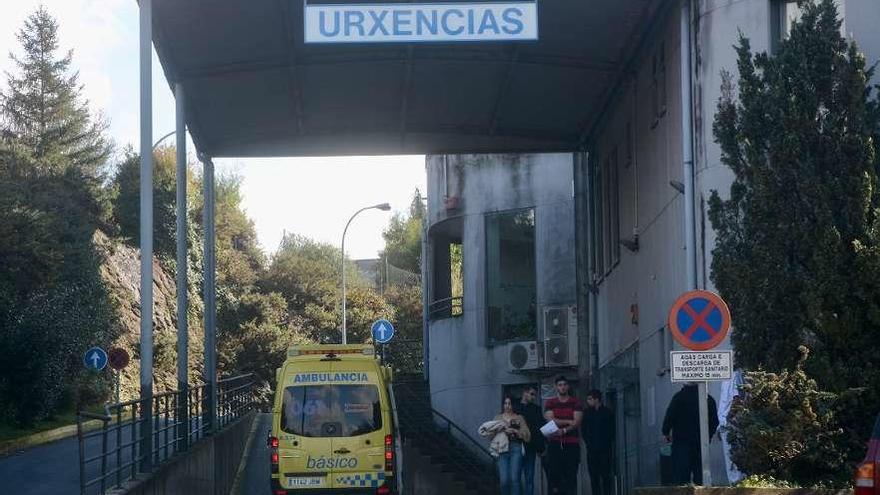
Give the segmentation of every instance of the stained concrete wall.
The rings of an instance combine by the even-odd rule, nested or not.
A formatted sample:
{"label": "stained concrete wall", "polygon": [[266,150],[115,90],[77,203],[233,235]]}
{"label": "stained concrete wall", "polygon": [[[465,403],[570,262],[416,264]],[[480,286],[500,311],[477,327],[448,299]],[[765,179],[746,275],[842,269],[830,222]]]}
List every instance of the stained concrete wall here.
{"label": "stained concrete wall", "polygon": [[[638,483],[651,484],[659,482],[659,438],[663,415],[672,394],[680,387],[671,384],[668,373],[668,351],[678,349],[665,329],[667,313],[674,299],[685,290],[684,211],[683,197],[669,185],[669,181],[682,181],[682,161],[679,47],[680,2],[671,2],[636,60],[633,72],[625,81],[589,148],[591,167],[601,163],[614,150],[631,146],[635,150],[633,163],[619,159],[620,237],[625,238],[638,231],[640,247],[636,253],[621,249],[621,262],[607,273],[603,269],[596,273],[599,283],[594,317],[598,362],[605,378],[602,384],[616,386],[632,378],[618,368],[632,365],[639,382],[640,437],[638,441]],[[735,46],[740,33],[750,39],[754,51],[769,51],[773,43],[771,21],[775,0],[695,0],[694,95],[698,286],[714,290],[710,277],[711,254],[716,238],[708,219],[706,203],[713,189],[726,197],[734,175],[720,162],[720,150],[711,132],[721,91],[722,71],[736,72]],[[843,32],[856,41],[865,53],[869,65],[880,59],[880,3],[875,0],[838,0],[844,16]],[[652,57],[663,42],[667,65],[667,113],[655,120],[651,105]],[[718,441],[711,448],[714,481],[723,483],[727,477]],[[718,399],[721,385],[714,383],[709,392]],[[634,127],[630,143],[625,129],[629,122]],[[637,306],[637,319],[633,320],[632,306]]]}
{"label": "stained concrete wall", "polygon": [[203,439],[197,443],[185,454],[175,457],[147,478],[130,483],[122,489],[111,493],[118,495],[192,495],[197,494],[228,495],[232,487],[256,413],[252,412],[217,434]]}
{"label": "stained concrete wall", "polygon": [[[463,316],[436,320],[429,323],[430,388],[433,407],[448,417],[480,442],[485,442],[476,435],[477,426],[499,412],[503,384],[538,382],[538,376],[508,372],[508,347],[506,343],[491,343],[487,337],[486,269],[485,217],[487,213],[530,207],[535,207],[535,238],[538,316],[537,338],[541,335],[541,308],[546,305],[567,305],[576,303],[574,217],[572,192],[573,158],[571,154],[533,154],[529,155],[472,155],[427,157],[429,245],[425,274],[432,273],[432,232],[442,232],[444,220],[456,218],[462,222],[464,267]],[[443,197],[459,197],[458,209],[446,209]],[[429,300],[433,294],[431,277],[425,276]]]}

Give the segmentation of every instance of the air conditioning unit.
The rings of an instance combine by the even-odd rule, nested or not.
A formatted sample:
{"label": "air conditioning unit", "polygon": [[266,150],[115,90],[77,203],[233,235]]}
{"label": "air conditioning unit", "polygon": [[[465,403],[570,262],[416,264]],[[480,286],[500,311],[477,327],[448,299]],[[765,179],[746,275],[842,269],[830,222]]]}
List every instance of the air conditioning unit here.
{"label": "air conditioning unit", "polygon": [[539,358],[539,343],[532,341],[525,342],[516,342],[509,344],[508,349],[509,367],[510,371],[520,371],[537,369],[540,365]]}
{"label": "air conditioning unit", "polygon": [[577,306],[553,306],[544,308],[544,366],[549,367],[566,367],[577,366],[578,362],[577,343]]}

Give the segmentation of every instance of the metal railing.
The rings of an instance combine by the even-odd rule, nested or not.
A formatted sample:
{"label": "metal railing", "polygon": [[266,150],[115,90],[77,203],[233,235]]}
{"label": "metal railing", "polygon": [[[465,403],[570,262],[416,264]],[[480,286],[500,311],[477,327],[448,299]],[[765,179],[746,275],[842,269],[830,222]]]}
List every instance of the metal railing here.
{"label": "metal railing", "polygon": [[[204,413],[208,386],[204,385],[192,386],[183,392],[173,391],[154,395],[151,400],[139,399],[105,406],[104,415],[81,411],[77,413],[77,433],[79,445],[80,495],[104,495],[109,488],[121,488],[123,483],[135,479],[139,473],[149,472],[198,441],[209,433],[218,431],[241,417],[253,408],[255,382],[252,373],[217,381],[217,428],[211,428],[211,418]],[[86,431],[86,421],[99,420],[102,426],[92,431]],[[149,452],[145,452],[147,444],[151,445]],[[147,434],[151,441],[146,443]]]}
{"label": "metal railing", "polygon": [[407,386],[397,387],[398,400],[405,406],[398,407],[401,428],[406,436],[425,446],[430,446],[426,453],[434,452],[431,457],[437,457],[438,462],[445,464],[461,475],[467,478],[471,484],[481,483],[485,485],[481,489],[489,493],[494,493],[498,486],[497,472],[494,468],[495,460],[487,448],[462,429],[446,416],[438,411],[434,410],[426,400]]}
{"label": "metal railing", "polygon": [[461,316],[463,315],[463,310],[462,297],[451,297],[433,301],[428,306],[428,317],[429,321]]}

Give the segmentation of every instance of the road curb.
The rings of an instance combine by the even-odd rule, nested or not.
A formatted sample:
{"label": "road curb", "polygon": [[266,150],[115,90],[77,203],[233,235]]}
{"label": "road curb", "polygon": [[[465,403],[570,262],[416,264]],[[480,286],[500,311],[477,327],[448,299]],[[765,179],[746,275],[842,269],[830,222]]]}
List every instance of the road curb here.
{"label": "road curb", "polygon": [[[27,436],[11,440],[0,442],[0,458],[17,451],[53,442],[71,437],[77,435],[77,425],[73,424],[32,434]],[[98,420],[92,420],[82,424],[84,432],[96,430],[102,426],[102,422]]]}
{"label": "road curb", "polygon": [[249,460],[251,450],[251,446],[257,430],[260,418],[259,417],[259,412],[255,417],[246,443],[244,452],[235,475],[234,481],[229,495],[240,495],[241,489],[241,485],[244,473]]}

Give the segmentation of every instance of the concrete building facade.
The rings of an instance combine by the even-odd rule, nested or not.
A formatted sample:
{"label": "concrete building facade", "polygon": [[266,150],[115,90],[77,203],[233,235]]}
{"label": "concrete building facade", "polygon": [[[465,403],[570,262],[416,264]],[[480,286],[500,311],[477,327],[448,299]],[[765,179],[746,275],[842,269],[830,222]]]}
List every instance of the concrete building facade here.
{"label": "concrete building facade", "polygon": [[[428,156],[428,232],[424,278],[430,317],[426,326],[432,406],[475,435],[477,425],[497,412],[503,392],[516,391],[515,384],[547,384],[561,372],[577,382],[581,395],[590,384],[604,391],[617,416],[617,482],[622,494],[634,486],[660,484],[660,430],[666,407],[677,387],[669,377],[669,352],[678,348],[666,327],[667,312],[676,298],[686,290],[685,208],[694,208],[698,287],[713,291],[709,270],[715,237],[707,216],[707,200],[714,189],[725,197],[734,176],[720,161],[720,151],[711,132],[721,91],[722,71],[736,72],[735,45],[741,32],[757,51],[773,51],[797,14],[797,3],[780,0],[701,0],[692,2],[691,19],[692,102],[695,169],[695,203],[686,205],[680,189],[685,180],[683,171],[681,45],[681,2],[670,2],[645,29],[643,41],[620,78],[582,152],[567,154]],[[880,3],[875,0],[838,0],[845,35],[856,40],[870,64],[880,61]],[[565,366],[547,365],[550,336],[546,312],[564,309],[577,331],[568,337],[572,360]],[[536,342],[539,363],[512,372],[513,346]],[[512,310],[534,328],[499,336],[496,323]],[[713,478],[718,485],[727,482],[724,455],[717,441],[711,447]],[[524,224],[534,232],[532,252],[515,242]],[[497,259],[503,246],[511,246],[514,260]],[[533,284],[516,295],[500,288]],[[718,399],[720,384],[711,384],[709,392]],[[521,227],[508,230],[508,239],[502,232],[508,223]],[[534,268],[534,279],[522,274]],[[534,265],[521,265],[530,256]],[[453,252],[461,255],[460,269]]]}

